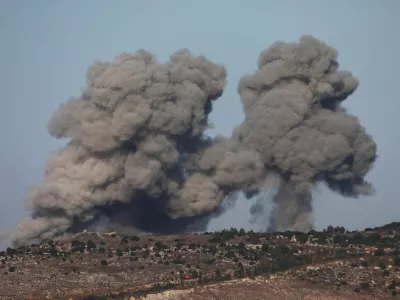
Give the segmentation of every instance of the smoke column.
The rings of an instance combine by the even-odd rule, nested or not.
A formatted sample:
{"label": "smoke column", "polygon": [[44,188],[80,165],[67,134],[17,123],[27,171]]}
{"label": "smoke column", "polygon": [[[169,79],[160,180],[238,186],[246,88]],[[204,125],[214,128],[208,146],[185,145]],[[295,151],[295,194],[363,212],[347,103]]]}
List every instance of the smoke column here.
{"label": "smoke column", "polygon": [[245,121],[235,129],[234,138],[244,145],[258,152],[266,169],[274,169],[279,178],[279,189],[274,198],[275,206],[270,218],[270,229],[279,231],[287,229],[306,231],[313,227],[311,190],[317,181],[324,181],[332,189],[346,196],[356,197],[361,194],[372,194],[373,187],[363,179],[371,168],[376,156],[376,145],[371,136],[367,134],[357,118],[346,113],[340,104],[355,91],[359,84],[358,80],[349,72],[339,70],[337,51],[311,36],[303,36],[298,43],[277,42],[260,53],[258,61],[258,69],[253,75],[241,77],[238,89],[245,112]]}
{"label": "smoke column", "polygon": [[[55,112],[48,126],[50,134],[57,138],[69,138],[68,144],[53,155],[47,165],[43,184],[30,191],[27,205],[33,213],[19,224],[14,240],[16,245],[53,237],[85,228],[134,228],[148,232],[164,234],[205,229],[210,218],[216,217],[229,207],[220,203],[226,198],[232,204],[241,190],[249,197],[259,194],[259,200],[268,189],[277,189],[274,199],[274,207],[267,226],[272,230],[308,230],[313,227],[311,190],[318,181],[326,182],[330,188],[346,196],[372,193],[373,189],[363,178],[371,168],[376,156],[376,145],[355,117],[345,113],[340,104],[358,87],[358,80],[348,72],[338,70],[337,51],[311,36],[303,36],[298,43],[276,43],[261,53],[258,62],[258,71],[239,80],[238,92],[244,108],[245,120],[234,131],[232,137],[217,136],[214,140],[204,135],[213,102],[221,96],[226,83],[226,72],[223,66],[214,63],[201,56],[193,56],[187,49],[175,52],[166,63],[157,63],[153,55],[143,49],[131,54],[123,54],[111,62],[97,62],[87,71],[87,83],[81,95],[66,102]],[[264,210],[265,201],[259,201],[259,209],[253,209],[254,215]]]}

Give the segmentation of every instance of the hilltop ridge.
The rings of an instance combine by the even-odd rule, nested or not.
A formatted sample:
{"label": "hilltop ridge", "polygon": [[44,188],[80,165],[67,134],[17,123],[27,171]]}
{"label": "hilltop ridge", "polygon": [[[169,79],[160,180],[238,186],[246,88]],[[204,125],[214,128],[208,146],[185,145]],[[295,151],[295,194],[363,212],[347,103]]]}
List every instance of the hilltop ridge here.
{"label": "hilltop ridge", "polygon": [[135,236],[121,235],[116,232],[80,232],[71,237],[55,241],[46,239],[40,243],[0,252],[0,299],[136,299],[147,295],[148,299],[199,299],[241,299],[240,294],[247,290],[247,299],[275,299],[278,294],[284,299],[384,299],[400,294],[400,222],[394,222],[384,226],[351,232],[342,227],[328,226],[324,231],[262,233],[233,229],[197,234],[158,236]]}

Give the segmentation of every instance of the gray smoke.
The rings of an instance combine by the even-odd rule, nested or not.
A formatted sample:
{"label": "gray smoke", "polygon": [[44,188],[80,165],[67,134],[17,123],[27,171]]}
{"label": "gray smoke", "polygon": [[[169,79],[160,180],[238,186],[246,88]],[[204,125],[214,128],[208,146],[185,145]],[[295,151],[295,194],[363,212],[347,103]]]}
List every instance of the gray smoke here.
{"label": "gray smoke", "polygon": [[289,229],[306,231],[313,228],[311,191],[316,182],[323,181],[332,189],[346,196],[356,197],[361,194],[372,194],[373,187],[363,179],[371,168],[376,156],[376,145],[371,136],[367,134],[357,118],[346,113],[341,106],[342,102],[357,89],[359,82],[350,72],[339,70],[337,51],[311,36],[303,36],[298,43],[277,42],[261,53],[258,62],[258,70],[252,75],[241,78],[238,89],[245,112],[245,121],[235,129],[234,139],[259,153],[266,169],[274,169],[280,178],[279,189],[274,198],[275,205],[270,221],[270,229],[279,231]]}
{"label": "gray smoke", "polygon": [[338,71],[337,51],[311,36],[303,36],[297,44],[276,43],[261,53],[257,72],[240,80],[238,89],[245,113],[245,121],[234,130],[232,138],[220,136],[212,139],[203,135],[208,127],[208,116],[212,109],[212,102],[221,96],[226,83],[225,68],[202,57],[193,56],[187,49],[173,54],[167,63],[157,63],[152,55],[144,50],[119,56],[112,62],[97,62],[87,71],[87,84],[80,97],[71,99],[57,110],[49,123],[49,133],[56,138],[69,138],[69,143],[51,157],[46,168],[44,183],[30,192],[27,199],[32,216],[21,222],[14,238],[14,244],[27,243],[91,227],[135,228],[154,233],[171,233],[205,229],[210,218],[217,217],[230,206],[220,204],[226,199],[233,203],[240,190],[250,197],[271,188],[279,188],[274,200],[275,206],[270,221],[270,230],[296,229],[305,230],[312,228],[311,190],[317,181],[325,181],[328,186],[346,196],[354,196],[371,193],[372,187],[362,179],[371,168],[376,155],[376,144],[359,124],[358,119],[345,113],[340,104],[358,87],[358,81],[348,72]]}
{"label": "gray smoke", "polygon": [[0,229],[0,251],[4,251],[10,244],[12,240],[12,230]]}

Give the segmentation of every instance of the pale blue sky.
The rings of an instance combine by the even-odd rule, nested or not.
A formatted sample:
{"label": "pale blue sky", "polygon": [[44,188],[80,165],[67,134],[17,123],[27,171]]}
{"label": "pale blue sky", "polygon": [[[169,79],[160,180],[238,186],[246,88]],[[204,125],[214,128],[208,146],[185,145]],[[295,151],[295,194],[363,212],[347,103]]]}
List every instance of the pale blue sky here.
{"label": "pale blue sky", "polygon": [[[78,95],[84,84],[86,68],[96,59],[109,60],[122,52],[132,52],[140,48],[147,48],[163,61],[175,50],[185,47],[197,55],[205,55],[210,59],[225,65],[228,71],[228,85],[222,98],[215,104],[211,119],[216,126],[215,132],[229,135],[233,127],[244,119],[236,88],[238,80],[243,74],[254,72],[259,52],[276,40],[295,41],[303,34],[312,34],[338,49],[341,67],[354,73],[361,81],[360,87],[345,104],[350,112],[357,115],[378,143],[379,160],[368,177],[375,185],[378,193],[373,197],[347,200],[320,187],[314,194],[316,224],[320,228],[329,224],[338,224],[350,228],[362,228],[400,220],[400,194],[396,177],[400,164],[397,156],[400,152],[399,139],[399,102],[400,4],[400,0],[301,0],[284,1],[226,0],[181,1],[87,0],[58,1],[54,0],[0,0],[0,133],[1,137],[0,160],[0,227],[12,228],[24,214],[24,199],[28,186],[40,183],[45,162],[51,152],[64,143],[51,138],[46,131],[46,123],[54,110],[71,96]],[[211,227],[247,226],[249,202],[243,201],[221,219],[212,222]]]}

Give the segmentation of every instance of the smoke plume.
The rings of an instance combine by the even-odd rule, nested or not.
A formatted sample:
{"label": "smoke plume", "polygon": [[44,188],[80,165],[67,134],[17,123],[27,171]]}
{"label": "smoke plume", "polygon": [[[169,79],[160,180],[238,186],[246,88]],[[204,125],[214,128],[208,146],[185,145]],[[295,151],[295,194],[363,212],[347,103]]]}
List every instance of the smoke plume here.
{"label": "smoke plume", "polygon": [[[87,84],[80,96],[69,100],[56,111],[48,125],[49,133],[56,138],[69,138],[68,144],[53,155],[47,165],[43,184],[29,192],[28,199],[31,217],[21,222],[14,239],[15,245],[57,236],[85,228],[136,228],[147,232],[166,233],[205,230],[209,219],[220,215],[227,207],[221,204],[225,198],[233,204],[240,190],[250,197],[272,188],[278,189],[268,226],[270,230],[308,230],[313,227],[311,190],[317,182],[323,181],[332,189],[346,196],[355,196],[372,193],[373,189],[363,178],[371,168],[376,156],[376,144],[359,123],[357,118],[346,113],[340,104],[358,87],[358,81],[350,72],[339,71],[336,50],[310,36],[303,36],[298,43],[278,42],[260,53],[257,72],[242,78],[239,83],[238,90],[246,118],[234,131],[232,137],[219,136],[212,138],[205,136],[213,103],[222,95],[226,82],[226,69],[201,56],[194,56],[187,50],[181,50],[173,54],[167,63],[157,63],[154,56],[145,50],[119,56],[112,62],[97,62],[87,71]],[[253,209],[254,215],[263,209],[264,201],[258,201],[259,209]]]}
{"label": "smoke plume", "polygon": [[324,181],[332,189],[346,196],[356,197],[361,194],[370,194],[374,191],[370,183],[364,181],[364,177],[371,168],[376,156],[376,145],[372,138],[360,124],[358,118],[347,114],[341,106],[342,102],[355,91],[359,84],[358,80],[348,71],[339,71],[338,54],[335,49],[310,36],[303,36],[298,43],[277,42],[260,54],[258,61],[258,69],[253,75],[241,77],[238,89],[245,112],[245,121],[235,129],[234,139],[259,153],[266,170],[274,169],[279,177],[279,189],[274,198],[275,206],[270,218],[270,229],[279,231],[287,229],[307,231],[313,227],[311,190],[317,181]]}

